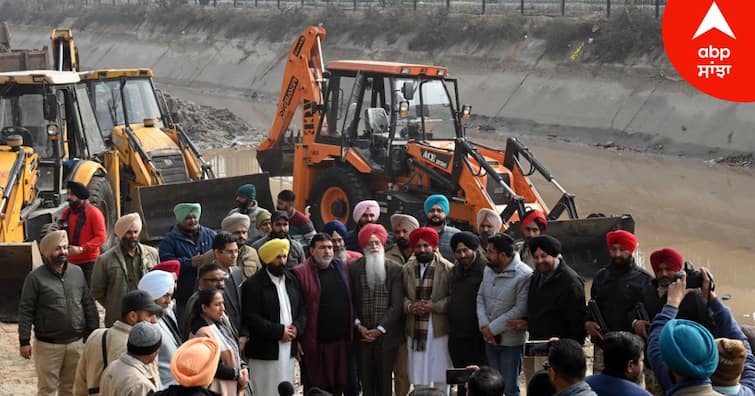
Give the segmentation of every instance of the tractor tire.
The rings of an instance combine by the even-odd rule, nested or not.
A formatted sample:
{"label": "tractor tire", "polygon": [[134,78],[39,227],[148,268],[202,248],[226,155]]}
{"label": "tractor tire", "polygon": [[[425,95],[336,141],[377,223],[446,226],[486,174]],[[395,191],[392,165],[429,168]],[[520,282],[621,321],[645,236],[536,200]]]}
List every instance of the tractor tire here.
{"label": "tractor tire", "polygon": [[335,166],[324,170],[318,175],[310,194],[309,201],[311,219],[316,229],[321,229],[323,225],[333,220],[338,220],[345,224],[349,230],[356,225],[352,218],[352,212],[356,203],[369,198],[367,185],[362,175],[350,168]]}
{"label": "tractor tire", "polygon": [[101,211],[105,221],[108,238],[102,249],[112,246],[115,242],[114,231],[114,226],[117,219],[116,206],[115,197],[110,182],[105,178],[101,176],[94,176],[89,183],[87,187],[90,193],[89,201]]}

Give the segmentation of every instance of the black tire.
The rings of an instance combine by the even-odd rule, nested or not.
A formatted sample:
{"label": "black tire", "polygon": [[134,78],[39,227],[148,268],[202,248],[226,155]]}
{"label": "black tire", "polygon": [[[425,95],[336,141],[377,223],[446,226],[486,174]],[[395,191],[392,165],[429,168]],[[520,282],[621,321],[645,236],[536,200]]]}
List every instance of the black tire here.
{"label": "black tire", "polygon": [[[337,219],[342,221],[349,230],[356,225],[351,216],[355,204],[369,198],[367,184],[364,176],[350,168],[335,166],[324,170],[318,175],[310,194],[308,201],[311,218],[316,229],[321,229],[327,222]],[[337,190],[341,191],[343,196],[339,199],[331,199],[337,194]]]}
{"label": "black tire", "polygon": [[116,206],[115,197],[110,182],[105,178],[101,176],[94,176],[89,183],[87,187],[90,193],[89,201],[101,211],[105,220],[108,237],[108,239],[102,248],[110,247],[114,241],[114,226],[117,219]]}

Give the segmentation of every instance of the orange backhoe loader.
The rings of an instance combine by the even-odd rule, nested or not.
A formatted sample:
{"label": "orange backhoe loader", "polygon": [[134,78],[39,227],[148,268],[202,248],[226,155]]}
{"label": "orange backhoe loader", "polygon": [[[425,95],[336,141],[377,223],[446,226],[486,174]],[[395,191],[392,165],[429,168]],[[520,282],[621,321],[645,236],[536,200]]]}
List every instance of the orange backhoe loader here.
{"label": "orange backhoe loader", "polygon": [[[321,26],[310,26],[296,39],[289,53],[276,114],[269,136],[258,148],[257,157],[262,168],[274,176],[292,175],[297,208],[309,207],[316,228],[335,218],[352,227],[351,210],[358,201],[370,198],[379,201],[383,215],[401,212],[413,214],[423,222],[423,200],[431,194],[445,194],[451,202],[450,221],[459,227],[469,229],[476,227],[476,213],[483,208],[490,208],[501,214],[504,224],[514,225],[528,208],[542,209],[549,216],[549,233],[561,239],[566,259],[578,272],[589,276],[608,261],[604,240],[606,232],[616,229],[634,230],[634,222],[631,216],[608,217],[600,216],[579,217],[574,198],[519,140],[509,137],[504,151],[472,142],[465,136],[463,122],[470,116],[471,106],[459,106],[458,81],[450,76],[447,68],[439,66],[371,61],[332,61],[325,66],[321,48],[327,32]],[[546,204],[528,177],[537,172],[562,193],[560,200],[551,207]],[[296,133],[288,128],[301,105],[302,129]],[[513,226],[509,229],[515,233],[519,227]]]}

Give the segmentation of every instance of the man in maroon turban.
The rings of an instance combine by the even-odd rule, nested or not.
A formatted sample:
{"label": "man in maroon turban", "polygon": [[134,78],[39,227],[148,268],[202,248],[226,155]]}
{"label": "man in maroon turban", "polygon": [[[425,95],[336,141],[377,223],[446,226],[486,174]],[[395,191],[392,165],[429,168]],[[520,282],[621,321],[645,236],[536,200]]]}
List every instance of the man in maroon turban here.
{"label": "man in maroon turban", "polygon": [[414,254],[404,267],[404,284],[405,296],[404,309],[407,323],[405,327],[409,350],[408,357],[409,378],[414,387],[434,385],[437,389],[446,389],[445,369],[451,366],[448,350],[448,327],[447,309],[450,292],[450,276],[453,264],[445,259],[438,251],[439,236],[435,229],[428,227],[421,227],[411,232],[408,238]]}
{"label": "man in maroon turban", "polygon": [[[632,323],[634,319],[634,312],[644,288],[652,281],[652,276],[646,271],[635,263],[633,254],[638,244],[636,237],[630,231],[619,230],[606,233],[606,241],[609,255],[611,259],[610,263],[599,271],[594,278],[589,297],[596,302],[607,328],[602,328],[598,325],[597,320],[588,309],[585,329],[595,342],[602,340],[604,334],[610,331],[633,331]],[[603,371],[602,349],[596,344],[594,365],[597,371]]]}
{"label": "man in maroon turban", "polygon": [[520,255],[520,259],[534,269],[534,260],[529,245],[531,240],[534,238],[544,234],[547,230],[548,226],[548,222],[545,214],[539,210],[530,210],[525,213],[520,222],[520,227],[522,234],[523,240],[517,243],[516,248]]}
{"label": "man in maroon turban", "polygon": [[385,258],[385,245],[388,233],[381,224],[367,223],[358,232],[358,242],[364,256],[349,264],[348,268],[355,315],[356,339],[354,345],[357,359],[358,375],[361,382],[364,396],[391,395],[392,373],[399,347],[404,341],[403,303],[404,299],[403,273],[401,265]]}

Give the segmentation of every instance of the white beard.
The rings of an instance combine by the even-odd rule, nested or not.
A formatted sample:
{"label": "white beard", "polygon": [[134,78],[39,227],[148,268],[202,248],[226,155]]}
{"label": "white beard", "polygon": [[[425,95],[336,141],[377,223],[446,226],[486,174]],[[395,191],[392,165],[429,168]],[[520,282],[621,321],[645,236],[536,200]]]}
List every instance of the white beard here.
{"label": "white beard", "polygon": [[343,249],[337,250],[334,249],[334,258],[338,260],[343,263],[347,263],[347,257],[346,250],[344,247]]}
{"label": "white beard", "polygon": [[377,286],[385,283],[386,275],[384,251],[377,252],[365,252],[364,256],[365,258],[365,266],[367,282],[370,289],[374,290]]}

